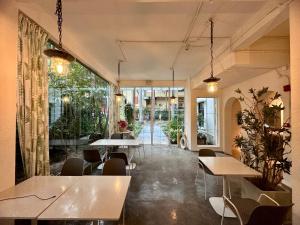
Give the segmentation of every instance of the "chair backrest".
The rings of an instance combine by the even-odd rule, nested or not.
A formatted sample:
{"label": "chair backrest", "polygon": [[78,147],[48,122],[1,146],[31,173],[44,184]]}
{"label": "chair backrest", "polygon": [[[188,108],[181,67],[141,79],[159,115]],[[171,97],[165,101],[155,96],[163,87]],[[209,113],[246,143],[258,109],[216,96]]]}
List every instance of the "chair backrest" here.
{"label": "chair backrest", "polygon": [[266,224],[275,225],[282,225],[284,221],[289,210],[291,209],[292,205],[279,206],[261,205],[254,209],[251,215],[247,224],[248,225],[258,225],[262,224],[262,225]]}
{"label": "chair backrest", "polygon": [[70,158],[66,160],[62,168],[60,176],[81,176],[83,175],[84,167],[83,169],[84,161],[85,160],[78,158]]}
{"label": "chair backrest", "polygon": [[84,160],[91,163],[102,162],[100,154],[98,150],[94,149],[90,150],[84,150],[83,152]]}
{"label": "chair backrest", "polygon": [[121,152],[113,152],[109,154],[108,157],[110,159],[120,159],[124,160],[125,164],[125,165],[129,165],[128,161],[127,156],[125,153]]}
{"label": "chair backrest", "polygon": [[131,135],[128,135],[124,136],[124,139],[135,139],[135,137]]}
{"label": "chair backrest", "polygon": [[126,167],[125,163],[123,159],[114,158],[106,161],[104,165],[102,175],[113,176],[126,176]]}
{"label": "chair backrest", "polygon": [[111,139],[122,139],[122,135],[119,133],[115,133],[111,135]]}
{"label": "chair backrest", "polygon": [[200,157],[216,157],[216,155],[215,151],[214,151],[210,149],[200,149],[198,154],[199,154]]}

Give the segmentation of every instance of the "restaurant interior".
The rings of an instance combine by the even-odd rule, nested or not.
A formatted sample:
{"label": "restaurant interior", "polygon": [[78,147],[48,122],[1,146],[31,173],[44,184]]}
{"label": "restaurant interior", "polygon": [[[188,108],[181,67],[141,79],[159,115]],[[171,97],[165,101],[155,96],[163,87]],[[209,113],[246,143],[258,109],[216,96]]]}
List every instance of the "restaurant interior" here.
{"label": "restaurant interior", "polygon": [[0,0],[0,62],[2,67],[0,89],[0,225],[106,225],[113,224],[146,225],[162,224],[169,225],[300,225],[300,143],[300,0],[47,0]]}

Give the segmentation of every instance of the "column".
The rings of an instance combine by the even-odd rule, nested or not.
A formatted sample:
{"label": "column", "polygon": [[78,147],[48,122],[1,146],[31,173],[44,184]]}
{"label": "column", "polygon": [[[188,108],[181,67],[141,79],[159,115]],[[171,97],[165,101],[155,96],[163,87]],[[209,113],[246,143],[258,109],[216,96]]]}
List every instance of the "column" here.
{"label": "column", "polygon": [[139,88],[139,121],[142,122],[143,122],[144,118],[143,117],[143,89],[141,88]]}
{"label": "column", "polygon": [[190,78],[188,78],[186,82],[185,91],[184,102],[185,106],[184,115],[185,113],[184,120],[184,132],[187,138],[187,145],[190,150],[192,149],[192,112],[192,101],[191,103],[192,95]]}
{"label": "column", "polygon": [[291,87],[291,112],[292,140],[291,144],[292,148],[292,162],[293,160],[292,174],[293,201],[295,204],[293,208],[293,218],[294,224],[298,224],[300,220],[300,162],[300,104],[299,97],[300,99],[300,34],[300,0],[294,0],[290,5],[290,13],[289,17],[290,21],[290,65]]}

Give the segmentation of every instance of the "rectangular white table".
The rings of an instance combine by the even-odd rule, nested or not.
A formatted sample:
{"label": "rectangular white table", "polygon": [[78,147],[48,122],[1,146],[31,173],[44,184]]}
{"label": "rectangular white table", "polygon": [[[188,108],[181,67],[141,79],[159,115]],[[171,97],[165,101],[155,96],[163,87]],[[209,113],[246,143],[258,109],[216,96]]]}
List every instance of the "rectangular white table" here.
{"label": "rectangular white table", "polygon": [[48,198],[54,196],[48,200],[41,200],[35,197],[32,197],[0,201],[0,219],[30,219],[33,224],[37,224],[37,220],[119,220],[125,201],[131,178],[130,176],[81,176],[77,177],[55,176],[37,176],[29,179],[19,184],[0,193],[0,199],[19,197],[27,195],[36,195],[43,198]]}
{"label": "rectangular white table", "polygon": [[[89,144],[92,146],[104,146],[106,153],[105,152],[105,157],[107,160],[108,152],[107,147],[110,146],[110,147],[117,146],[127,146],[129,151],[130,149],[130,147],[139,147],[140,145],[139,141],[136,139],[101,139]],[[133,153],[128,161],[130,162],[132,159],[134,154]],[[98,166],[98,169],[102,169],[103,167],[102,163],[101,165]]]}
{"label": "rectangular white table", "polygon": [[[74,183],[76,179],[73,177],[65,177],[43,176],[33,177],[23,182],[0,193],[0,219],[7,219],[11,220],[16,219],[28,219],[32,220],[32,224],[37,224],[36,220],[39,215],[44,211],[66,191]],[[30,197],[13,199],[13,198],[25,196],[29,195],[35,195],[42,198],[49,198],[49,200],[41,200],[34,196]],[[12,198],[12,199],[4,200],[8,198]]]}
{"label": "rectangular white table", "polygon": [[46,210],[37,218],[40,220],[99,220],[116,221],[120,219],[121,214],[125,201],[131,178],[130,176],[83,176],[58,199]]}
{"label": "rectangular white table", "polygon": [[[247,166],[233,157],[197,157],[215,176],[223,176],[223,196],[228,196],[228,186],[227,188],[228,180],[228,176],[254,177],[261,176],[261,174],[255,170]],[[216,212],[218,214],[222,216],[224,206],[224,202],[222,197],[211,197],[209,199],[210,203]],[[225,210],[225,217],[235,217],[234,213],[227,207]]]}
{"label": "rectangular white table", "polygon": [[138,140],[134,139],[101,139],[89,144],[92,146],[139,146],[140,144]]}

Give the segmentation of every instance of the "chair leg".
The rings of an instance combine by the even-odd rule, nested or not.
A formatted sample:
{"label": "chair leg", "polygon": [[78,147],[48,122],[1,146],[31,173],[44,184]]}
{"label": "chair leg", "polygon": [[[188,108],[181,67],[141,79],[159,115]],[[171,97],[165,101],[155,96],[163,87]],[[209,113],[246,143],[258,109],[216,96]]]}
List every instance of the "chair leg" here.
{"label": "chair leg", "polygon": [[231,191],[230,182],[228,178],[227,180],[227,184],[229,197],[231,199],[232,198]]}

